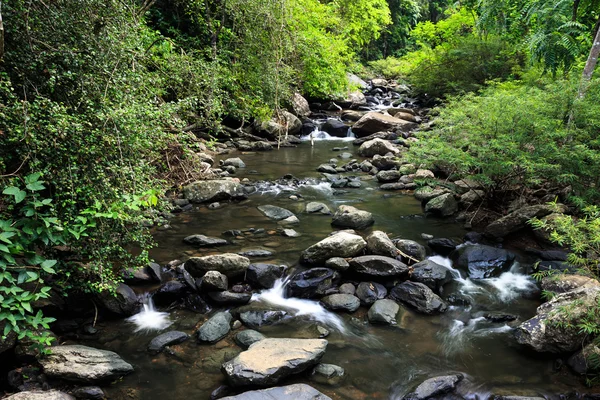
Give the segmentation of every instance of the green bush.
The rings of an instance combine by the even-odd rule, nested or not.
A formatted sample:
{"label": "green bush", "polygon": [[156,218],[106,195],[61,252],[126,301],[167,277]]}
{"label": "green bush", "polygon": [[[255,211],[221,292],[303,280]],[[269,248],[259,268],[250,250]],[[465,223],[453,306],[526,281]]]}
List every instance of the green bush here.
{"label": "green bush", "polygon": [[[517,190],[547,182],[563,186],[571,185],[575,195],[589,202],[599,199],[597,172],[600,168],[600,143],[597,133],[600,128],[600,121],[594,113],[600,93],[599,81],[595,79],[585,100],[572,104],[577,92],[578,82],[562,81],[534,86],[516,82],[496,84],[482,91],[479,95],[471,94],[449,100],[443,108],[438,109],[439,115],[435,120],[433,130],[419,133],[419,142],[410,148],[409,157],[414,163],[443,168],[448,174],[455,173],[463,175],[474,174],[487,182],[492,191]],[[572,111],[574,116],[573,124],[568,126],[567,121]]]}

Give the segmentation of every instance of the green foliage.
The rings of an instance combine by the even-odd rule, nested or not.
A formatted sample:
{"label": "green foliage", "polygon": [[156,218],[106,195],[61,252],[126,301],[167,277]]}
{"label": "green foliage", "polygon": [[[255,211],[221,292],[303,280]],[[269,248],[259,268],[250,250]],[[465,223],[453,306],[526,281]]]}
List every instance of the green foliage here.
{"label": "green foliage", "polygon": [[434,97],[443,97],[447,95],[476,91],[483,87],[488,81],[508,78],[520,69],[520,56],[500,39],[492,36],[481,38],[475,34],[476,16],[465,8],[460,8],[447,18],[434,24],[428,21],[419,23],[411,33],[411,37],[418,44],[419,49],[408,53],[399,59],[390,58],[369,63],[374,70],[385,76],[405,79],[413,85],[416,92]]}
{"label": "green foliage", "polygon": [[43,316],[40,310],[35,310],[35,302],[48,297],[51,288],[45,280],[56,273],[57,260],[46,257],[51,246],[65,243],[61,221],[54,217],[52,199],[42,197],[40,193],[47,189],[40,179],[41,174],[37,173],[24,177],[23,182],[14,181],[15,185],[6,187],[2,192],[7,210],[0,215],[0,323],[4,322],[4,328],[1,334],[3,339],[14,332],[18,339],[28,338],[41,345],[49,345],[52,339],[46,330],[54,319]]}
{"label": "green foliage", "polygon": [[[548,182],[562,186],[571,185],[575,195],[589,201],[595,201],[600,195],[597,190],[597,172],[600,168],[599,145],[596,132],[600,128],[597,117],[587,118],[596,107],[599,89],[598,81],[594,81],[590,90],[591,98],[573,105],[578,83],[567,81],[559,81],[554,83],[533,86],[516,82],[497,84],[486,89],[479,95],[470,94],[460,98],[452,98],[439,112],[433,131],[419,134],[420,141],[412,146],[408,154],[413,163],[444,168],[449,173],[457,173],[461,175],[475,175],[487,183],[491,191],[513,190]],[[573,128],[568,126],[567,119],[573,109],[575,117]]]}
{"label": "green foliage", "polygon": [[550,240],[554,243],[572,250],[569,254],[567,262],[581,270],[585,274],[593,276],[598,276],[598,261],[600,258],[600,208],[594,205],[590,205],[583,208],[580,217],[561,214],[551,220],[535,219],[531,220],[530,223],[534,229],[541,229],[550,232]]}

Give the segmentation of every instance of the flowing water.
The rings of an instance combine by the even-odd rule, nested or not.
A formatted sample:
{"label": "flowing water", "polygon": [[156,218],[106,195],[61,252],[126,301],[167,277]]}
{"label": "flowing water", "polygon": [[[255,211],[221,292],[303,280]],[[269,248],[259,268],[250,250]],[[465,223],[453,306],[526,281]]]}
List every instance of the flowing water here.
{"label": "flowing water", "polygon": [[[395,326],[374,326],[367,323],[365,307],[352,314],[334,314],[322,308],[317,301],[284,298],[284,279],[277,282],[274,288],[254,295],[250,306],[260,308],[285,308],[292,316],[283,323],[262,328],[260,332],[270,337],[317,338],[316,326],[321,325],[330,331],[328,348],[323,361],[344,367],[347,377],[337,388],[310,383],[334,399],[399,399],[425,378],[459,371],[466,375],[462,389],[466,398],[485,399],[492,394],[541,395],[558,399],[559,394],[581,390],[580,381],[562,369],[558,372],[554,370],[554,358],[533,353],[516,344],[512,336],[514,326],[534,315],[536,307],[540,304],[538,288],[516,262],[511,270],[496,278],[472,281],[462,276],[449,259],[433,255],[432,260],[451,269],[454,279],[443,291],[469,299],[471,306],[453,306],[441,316],[423,316],[407,310]],[[296,266],[301,251],[327,236],[332,230],[330,216],[303,213],[305,204],[312,200],[325,202],[333,211],[339,204],[351,204],[373,213],[376,221],[374,229],[385,231],[390,236],[420,241],[423,233],[460,240],[465,233],[461,226],[451,221],[424,217],[419,203],[410,194],[380,192],[376,182],[363,178],[361,189],[333,190],[316,170],[318,165],[345,152],[356,154],[356,148],[346,141],[319,140],[312,147],[309,143],[270,152],[239,154],[248,167],[239,171],[238,177],[261,182],[258,193],[239,203],[228,203],[215,210],[203,206],[179,215],[170,222],[171,229],[157,232],[155,238],[158,244],[152,255],[161,264],[191,256],[215,253],[217,249],[201,250],[182,244],[182,239],[192,233],[218,237],[226,230],[239,230],[243,233],[218,252],[237,252],[255,249],[269,249],[274,255],[254,261]],[[230,337],[214,345],[199,345],[193,338],[156,356],[147,354],[146,346],[157,333],[171,329],[181,330],[191,334],[209,317],[180,309],[156,311],[147,303],[145,311],[127,321],[102,322],[95,345],[115,351],[135,366],[136,372],[107,390],[111,398],[148,400],[161,398],[178,399],[208,399],[212,390],[225,383],[219,366],[241,351]],[[302,235],[293,239],[276,234],[277,224],[263,216],[255,207],[262,204],[272,204],[288,208],[300,218],[300,224],[292,227]],[[516,321],[492,323],[484,315],[495,312],[511,314],[517,317]],[[289,173],[300,180],[298,185],[268,183]],[[300,194],[303,201],[290,200],[290,194]],[[285,382],[309,382],[302,376]],[[331,151],[335,147],[347,147],[346,151]]]}

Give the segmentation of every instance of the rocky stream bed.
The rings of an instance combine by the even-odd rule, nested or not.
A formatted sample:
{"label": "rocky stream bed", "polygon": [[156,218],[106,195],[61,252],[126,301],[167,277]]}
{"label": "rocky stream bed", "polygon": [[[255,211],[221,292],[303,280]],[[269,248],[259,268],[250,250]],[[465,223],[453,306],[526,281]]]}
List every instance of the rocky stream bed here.
{"label": "rocky stream bed", "polygon": [[[173,202],[173,213],[155,229],[154,263],[127,276],[114,297],[100,296],[92,302],[72,300],[50,306],[59,319],[52,327],[59,339],[48,357],[37,359],[24,343],[14,343],[5,365],[8,386],[16,392],[7,399],[202,399],[217,398],[258,400],[275,399],[600,399],[600,395],[582,385],[590,354],[599,351],[580,330],[566,327],[599,300],[600,288],[597,281],[573,274],[536,283],[530,276],[534,266],[570,271],[564,251],[527,249],[523,246],[503,248],[499,239],[517,241],[529,218],[551,215],[542,195],[538,204],[521,205],[480,232],[469,231],[469,217],[484,194],[476,182],[439,180],[435,173],[402,161],[402,153],[427,115],[398,87],[376,79],[345,102],[311,105],[312,112],[300,98],[287,123],[294,129],[286,139],[276,141],[277,121],[249,132],[233,130],[230,140],[217,146],[217,154],[200,153],[213,179],[188,184]],[[542,303],[541,289],[558,293],[550,302]],[[571,306],[570,320],[564,320],[555,310]]]}

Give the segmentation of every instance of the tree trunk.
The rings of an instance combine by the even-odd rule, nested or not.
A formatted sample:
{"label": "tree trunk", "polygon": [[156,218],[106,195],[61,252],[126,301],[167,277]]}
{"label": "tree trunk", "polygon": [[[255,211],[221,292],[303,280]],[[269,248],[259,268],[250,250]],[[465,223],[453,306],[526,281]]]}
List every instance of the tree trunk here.
{"label": "tree trunk", "polygon": [[2,1],[0,1],[0,60],[2,60],[4,55],[4,29],[1,10],[2,5]]}
{"label": "tree trunk", "polygon": [[[600,53],[600,29],[596,29],[595,36],[582,76],[578,96],[581,100],[584,97],[592,77],[594,71],[597,64]],[[598,21],[600,22],[600,17]]]}

